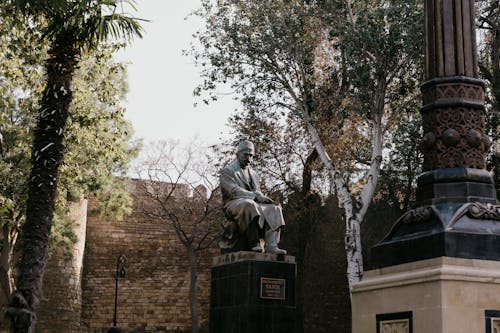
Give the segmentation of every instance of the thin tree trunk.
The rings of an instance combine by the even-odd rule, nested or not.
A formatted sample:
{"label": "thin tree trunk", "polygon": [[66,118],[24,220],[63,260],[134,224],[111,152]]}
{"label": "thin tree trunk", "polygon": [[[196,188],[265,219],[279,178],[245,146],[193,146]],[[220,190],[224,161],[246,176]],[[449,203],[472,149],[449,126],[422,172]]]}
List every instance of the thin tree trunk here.
{"label": "thin tree trunk", "polygon": [[32,167],[28,187],[28,195],[26,213],[26,220],[22,229],[22,257],[19,268],[18,288],[14,293],[7,312],[11,319],[13,332],[18,333],[33,333],[36,319],[36,310],[42,294],[42,282],[54,210],[59,167],[63,160],[65,150],[63,139],[72,96],[71,91],[71,83],[73,74],[77,64],[77,51],[72,46],[72,36],[68,34],[60,34],[54,41],[49,52],[50,58],[46,61],[47,83],[42,99],[34,135],[34,144],[31,157]]}
{"label": "thin tree trunk", "polygon": [[313,164],[318,158],[319,157],[317,152],[315,148],[308,156],[304,165],[304,167],[302,175],[302,186],[301,191],[303,195],[304,196],[309,193],[311,189],[312,177],[312,166]]}
{"label": "thin tree trunk", "polygon": [[314,121],[306,110],[303,110],[303,115],[314,146],[324,166],[334,181],[335,187],[343,205],[346,221],[346,225],[345,244],[347,260],[347,273],[349,289],[350,291],[353,284],[361,279],[363,270],[362,263],[362,249],[360,235],[360,222],[355,219],[354,210],[354,204],[350,194],[349,189],[343,180],[341,175],[336,168],[328,155],[319,135],[314,125]]}
{"label": "thin tree trunk", "polygon": [[191,316],[191,321],[192,333],[199,333],[198,311],[197,304],[197,290],[196,292],[197,284],[197,254],[195,250],[192,245],[188,247],[189,258],[190,274],[189,296]]}
{"label": "thin tree trunk", "polygon": [[495,107],[497,112],[500,112],[500,21],[498,24],[493,30],[492,33],[493,34],[492,38],[491,55],[493,79],[492,82],[494,98],[495,98]]}
{"label": "thin tree trunk", "polygon": [[361,243],[361,236],[360,229],[361,221],[357,220],[354,215],[350,217],[346,217],[346,223],[345,246],[347,261],[347,277],[350,294],[352,297],[352,286],[361,280],[363,273],[363,263]]}
{"label": "thin tree trunk", "polygon": [[17,237],[17,232],[11,228],[7,225],[2,226],[2,231],[3,243],[2,250],[0,254],[0,284],[5,296],[8,303],[10,300],[12,293],[15,288],[15,283],[12,268],[12,262],[13,252]]}
{"label": "thin tree trunk", "polygon": [[337,193],[343,205],[345,216],[346,225],[345,238],[345,247],[347,259],[347,276],[349,289],[351,292],[353,284],[360,281],[363,273],[363,264],[361,238],[361,224],[372,199],[378,179],[382,158],[381,154],[382,148],[382,128],[380,118],[374,121],[372,132],[372,158],[370,168],[366,177],[366,182],[361,192],[359,201],[354,202],[349,190],[348,186],[328,155],[314,124],[314,121],[304,106],[302,111],[312,142],[324,166],[327,170],[334,182]]}
{"label": "thin tree trunk", "polygon": [[479,1],[485,3],[480,6],[482,14],[479,18],[480,28],[483,28],[485,32],[485,41],[488,46],[485,50],[487,51],[486,57],[486,61],[478,63],[484,77],[490,82],[491,86],[492,111],[489,120],[491,127],[493,142],[497,143],[494,147],[493,155],[488,166],[493,172],[493,180],[496,187],[497,199],[500,195],[500,154],[498,146],[500,127],[499,122],[500,102],[500,12],[497,0]]}

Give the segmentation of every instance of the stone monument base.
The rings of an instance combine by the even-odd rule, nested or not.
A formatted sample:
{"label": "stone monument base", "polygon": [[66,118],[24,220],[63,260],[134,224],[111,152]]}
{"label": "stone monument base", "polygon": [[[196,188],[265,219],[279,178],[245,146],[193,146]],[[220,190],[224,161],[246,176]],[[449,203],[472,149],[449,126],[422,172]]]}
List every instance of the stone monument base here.
{"label": "stone monument base", "polygon": [[210,333],[294,333],[296,304],[295,296],[296,270],[295,257],[242,251],[227,254],[214,258],[211,280]]}
{"label": "stone monument base", "polygon": [[377,269],[365,272],[362,281],[353,286],[352,297],[352,333],[384,332],[405,333],[444,333],[457,332],[491,333],[500,331],[500,262],[496,261],[441,257]]}

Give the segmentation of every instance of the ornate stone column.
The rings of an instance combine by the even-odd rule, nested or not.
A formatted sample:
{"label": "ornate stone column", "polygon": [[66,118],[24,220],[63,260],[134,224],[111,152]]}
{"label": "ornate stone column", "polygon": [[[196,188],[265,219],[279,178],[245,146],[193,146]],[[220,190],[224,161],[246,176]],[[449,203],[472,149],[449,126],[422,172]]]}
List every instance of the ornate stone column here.
{"label": "ornate stone column", "polygon": [[422,84],[423,103],[422,112],[424,134],[422,144],[424,155],[424,173],[418,177],[417,202],[414,209],[403,215],[386,238],[373,249],[373,267],[380,267],[443,256],[466,258],[500,260],[500,213],[492,178],[485,168],[485,161],[491,142],[485,132],[484,83],[478,77],[477,51],[475,33],[474,0],[425,0],[425,18],[426,82]]}
{"label": "ornate stone column", "polygon": [[424,169],[431,170],[445,168],[463,167],[481,169],[485,168],[485,155],[490,145],[490,140],[484,133],[484,84],[478,77],[477,51],[475,38],[474,1],[468,0],[425,0],[426,12],[425,20],[426,34],[426,82],[422,85],[423,99],[424,105],[422,110],[424,129],[423,147],[425,152]]}
{"label": "ornate stone column", "polygon": [[475,34],[474,0],[425,0],[426,56],[426,82],[422,84],[423,102],[422,114],[424,134],[422,144],[424,155],[424,173],[417,178],[417,201],[415,207],[400,218],[386,237],[372,249],[369,265],[371,269],[365,272],[361,281],[352,287],[352,329],[353,333],[376,332],[421,333],[478,332],[493,333],[500,322],[500,244],[500,211],[491,176],[485,169],[485,158],[491,142],[485,133],[484,84],[478,77]]}

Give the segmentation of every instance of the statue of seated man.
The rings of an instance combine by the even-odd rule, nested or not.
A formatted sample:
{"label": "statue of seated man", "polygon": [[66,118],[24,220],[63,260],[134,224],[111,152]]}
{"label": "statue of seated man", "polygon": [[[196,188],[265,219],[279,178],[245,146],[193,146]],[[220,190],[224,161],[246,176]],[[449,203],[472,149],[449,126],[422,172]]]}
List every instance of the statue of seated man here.
{"label": "statue of seated man", "polygon": [[[223,253],[241,251],[248,251],[263,252],[275,254],[286,254],[286,251],[278,247],[281,229],[285,224],[280,205],[261,193],[259,176],[250,167],[255,151],[254,144],[249,141],[242,141],[237,147],[236,158],[221,171],[220,180],[223,202],[223,209],[228,219],[223,224],[223,235],[219,244]],[[265,242],[264,250],[261,245],[262,237]]]}

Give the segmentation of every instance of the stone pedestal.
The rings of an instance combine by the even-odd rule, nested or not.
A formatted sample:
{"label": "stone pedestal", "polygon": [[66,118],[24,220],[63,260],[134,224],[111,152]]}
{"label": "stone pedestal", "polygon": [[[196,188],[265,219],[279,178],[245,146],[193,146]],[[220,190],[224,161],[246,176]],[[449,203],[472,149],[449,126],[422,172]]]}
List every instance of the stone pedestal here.
{"label": "stone pedestal", "polygon": [[296,304],[295,296],[296,270],[295,258],[291,256],[282,256],[249,252],[237,252],[223,255],[215,258],[212,270],[211,285],[210,333],[294,333]]}
{"label": "stone pedestal", "polygon": [[443,333],[458,332],[491,333],[500,331],[500,270],[500,262],[484,260],[442,257],[366,271],[362,281],[353,286],[352,301],[352,333],[384,332],[405,333]]}

